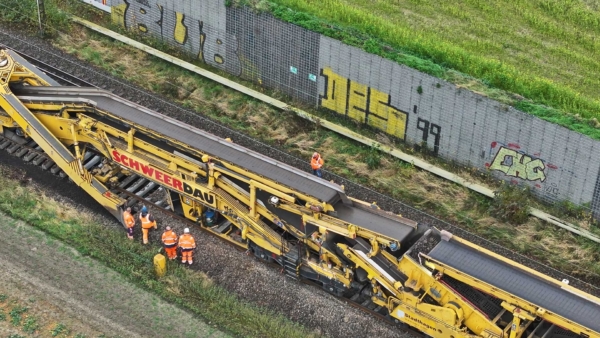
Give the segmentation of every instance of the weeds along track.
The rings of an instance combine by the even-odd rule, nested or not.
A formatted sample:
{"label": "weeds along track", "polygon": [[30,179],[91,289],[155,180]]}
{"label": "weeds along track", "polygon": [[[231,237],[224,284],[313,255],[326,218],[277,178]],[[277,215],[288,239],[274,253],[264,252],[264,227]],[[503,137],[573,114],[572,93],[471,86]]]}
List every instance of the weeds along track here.
{"label": "weeds along track", "polygon": [[[26,54],[82,80],[103,89],[108,90],[124,98],[142,105],[223,138],[230,137],[238,144],[298,168],[308,170],[308,165],[304,159],[299,159],[271,146],[264,144],[181,107],[125,82],[114,78],[102,71],[83,63],[68,55],[51,47],[48,42],[31,37],[26,37],[13,32],[10,36],[4,33],[0,36],[0,42],[10,47],[18,52]],[[592,285],[600,285],[600,277],[590,277],[582,281],[523,256],[513,252],[434,217],[413,208],[401,202],[359,185],[333,174],[325,172],[324,178],[345,185],[347,194],[367,201],[376,201],[383,209],[399,213],[406,217],[428,225],[449,231],[476,244],[554,278],[561,280],[569,279],[571,285],[600,297],[600,290]]]}

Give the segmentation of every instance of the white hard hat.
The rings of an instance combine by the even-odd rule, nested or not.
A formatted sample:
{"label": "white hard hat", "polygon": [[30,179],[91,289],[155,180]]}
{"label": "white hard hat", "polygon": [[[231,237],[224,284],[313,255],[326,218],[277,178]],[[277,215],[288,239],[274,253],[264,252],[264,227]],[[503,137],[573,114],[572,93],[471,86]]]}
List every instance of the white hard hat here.
{"label": "white hard hat", "polygon": [[189,233],[189,228],[185,228],[184,231],[184,233]]}

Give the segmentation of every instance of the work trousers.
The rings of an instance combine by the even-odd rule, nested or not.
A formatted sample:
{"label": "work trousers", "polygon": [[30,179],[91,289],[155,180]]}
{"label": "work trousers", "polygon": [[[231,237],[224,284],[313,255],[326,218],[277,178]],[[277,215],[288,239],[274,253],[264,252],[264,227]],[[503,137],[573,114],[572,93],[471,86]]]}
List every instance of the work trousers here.
{"label": "work trousers", "polygon": [[182,263],[189,263],[190,265],[193,263],[192,256],[193,249],[182,249]]}
{"label": "work trousers", "polygon": [[148,244],[148,233],[150,228],[142,228],[143,240],[143,244]]}
{"label": "work trousers", "polygon": [[313,169],[313,175],[318,176],[316,177],[322,178],[322,174],[321,169]]}
{"label": "work trousers", "polygon": [[176,259],[177,255],[176,251],[177,249],[176,245],[171,245],[173,246],[165,246],[164,248],[167,255],[169,259],[174,260],[172,259]]}

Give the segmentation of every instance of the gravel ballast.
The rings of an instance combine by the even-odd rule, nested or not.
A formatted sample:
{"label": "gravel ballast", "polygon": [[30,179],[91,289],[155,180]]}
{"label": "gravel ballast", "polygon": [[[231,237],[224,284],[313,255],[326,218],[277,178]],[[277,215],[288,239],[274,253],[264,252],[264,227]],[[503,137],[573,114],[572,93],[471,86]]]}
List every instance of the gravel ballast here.
{"label": "gravel ballast", "polygon": [[[198,233],[196,237],[202,250],[199,250],[200,269],[204,271],[219,284],[234,292],[243,298],[273,309],[311,328],[331,336],[352,336],[375,335],[383,337],[403,336],[400,331],[349,306],[315,288],[294,283],[286,279],[276,271],[236,251],[214,238]],[[266,145],[220,125],[125,82],[115,78],[54,48],[46,41],[6,29],[0,36],[0,42],[34,57],[132,101],[224,138],[231,137],[236,143],[303,170],[309,169],[305,160],[299,159],[271,146]],[[406,217],[437,228],[446,230],[504,256],[559,280],[569,279],[571,285],[596,295],[600,295],[600,291],[590,284],[600,284],[600,278],[590,278],[584,282],[494,244],[468,232],[415,209],[403,203],[329,173],[325,172],[324,177],[345,185],[347,194],[368,201],[376,201],[383,209],[399,213]],[[73,189],[61,184],[52,190],[64,196],[69,196]],[[182,225],[164,218],[163,222],[178,228]],[[153,238],[156,242],[159,235],[155,232]],[[29,168],[36,168],[25,164]]]}

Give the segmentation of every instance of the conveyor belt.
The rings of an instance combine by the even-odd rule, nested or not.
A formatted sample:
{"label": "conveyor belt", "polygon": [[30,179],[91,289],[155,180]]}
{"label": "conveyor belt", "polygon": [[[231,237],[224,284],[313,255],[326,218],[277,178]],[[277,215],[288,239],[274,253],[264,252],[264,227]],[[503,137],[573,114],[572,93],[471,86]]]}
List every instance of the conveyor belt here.
{"label": "conveyor belt", "polygon": [[389,216],[380,214],[377,210],[370,211],[359,207],[344,204],[340,201],[348,200],[339,186],[245,148],[230,142],[225,141],[213,135],[125,100],[111,93],[94,88],[54,87],[28,87],[15,89],[16,93],[25,100],[68,103],[74,102],[78,99],[95,103],[98,108],[132,122],[158,132],[168,137],[179,141],[211,155],[224,161],[230,162],[308,195],[329,203],[333,204],[337,212],[337,217],[345,221],[393,238],[401,242],[413,232],[414,228],[396,220]]}
{"label": "conveyor belt", "polygon": [[467,247],[455,241],[442,241],[428,254],[430,257],[473,277],[503,290],[538,306],[572,321],[600,333],[600,305],[576,295],[544,280],[536,277],[522,270]]}
{"label": "conveyor belt", "polygon": [[14,91],[20,95],[35,96],[52,99],[62,102],[67,102],[72,99],[81,98],[94,101],[98,108],[142,126],[158,132],[168,137],[187,144],[222,160],[240,165],[252,172],[264,176],[305,194],[330,203],[335,203],[343,193],[340,187],[325,180],[319,179],[312,175],[235,144],[228,142],[208,133],[152,111],[146,108],[121,98],[109,92],[93,88],[63,87],[28,87]]}
{"label": "conveyor belt", "polygon": [[381,234],[395,239],[401,242],[403,242],[415,229],[391,218],[378,214],[376,210],[371,212],[358,207],[346,205],[339,203],[334,206],[337,213],[337,218]]}
{"label": "conveyor belt", "polygon": [[27,123],[32,128],[40,134],[53,149],[55,151],[68,163],[69,163],[75,159],[73,156],[57,138],[46,129],[46,128],[14,95],[4,94],[6,95],[2,95],[5,101],[9,103]]}

